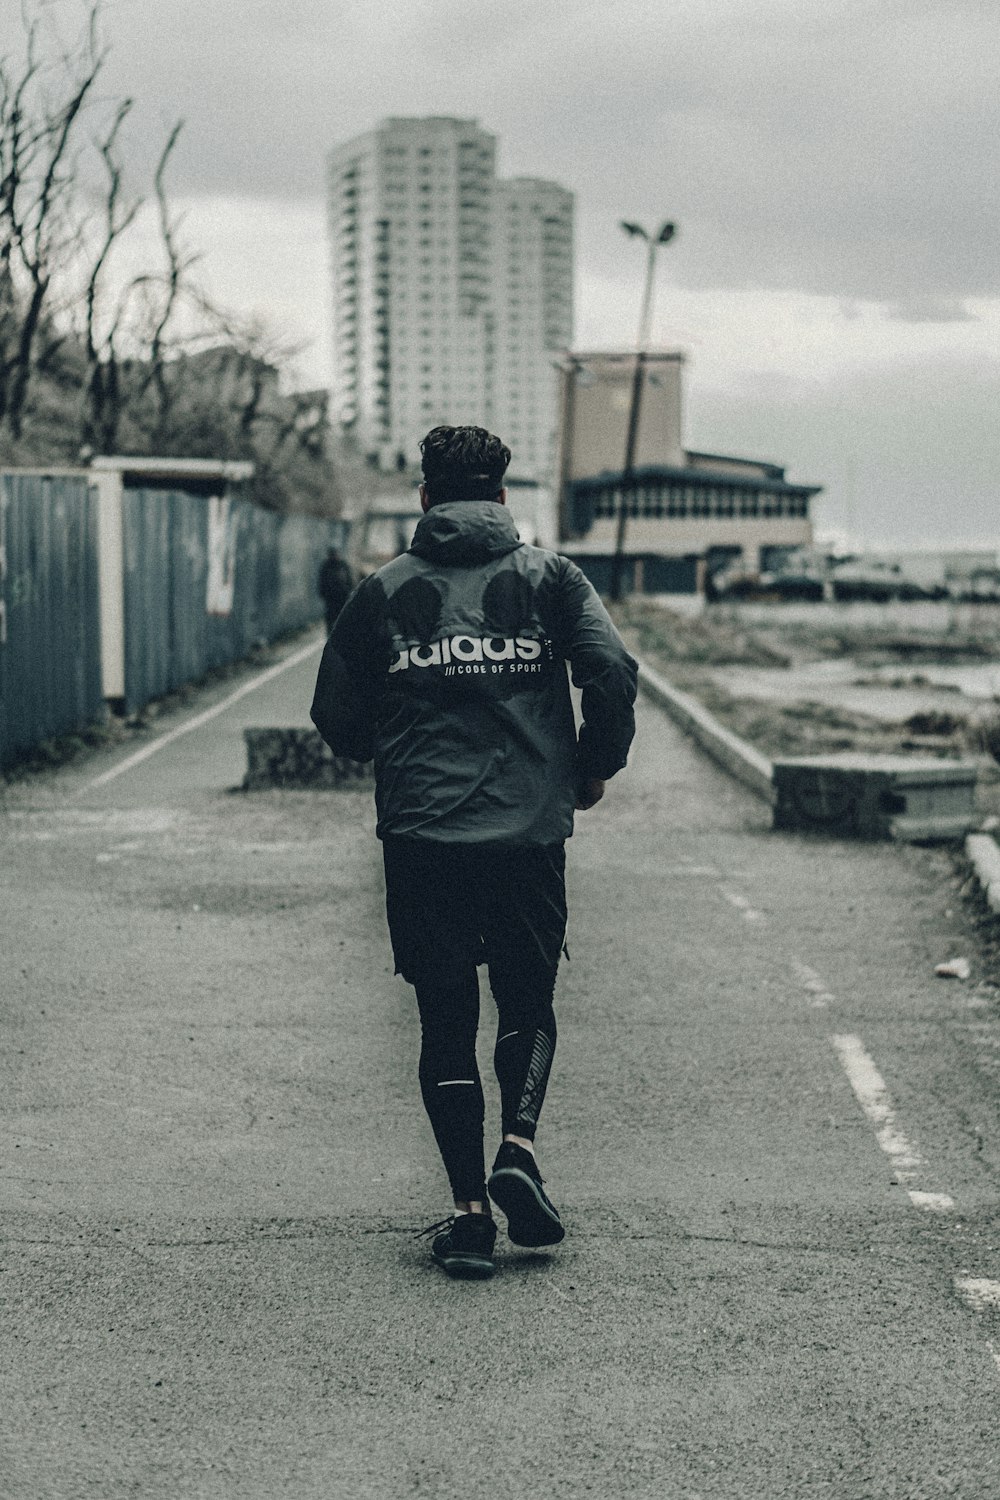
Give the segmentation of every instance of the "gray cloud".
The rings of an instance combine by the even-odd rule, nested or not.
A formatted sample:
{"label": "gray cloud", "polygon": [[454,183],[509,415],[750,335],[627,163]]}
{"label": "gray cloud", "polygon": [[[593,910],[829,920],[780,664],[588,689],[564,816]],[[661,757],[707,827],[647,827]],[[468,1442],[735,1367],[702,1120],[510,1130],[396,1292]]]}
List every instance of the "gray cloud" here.
{"label": "gray cloud", "polygon": [[948,323],[977,321],[976,317],[961,300],[935,297],[918,297],[892,304],[888,309],[888,315],[892,320],[910,323]]}
{"label": "gray cloud", "polygon": [[997,477],[1000,461],[995,415],[1000,361],[977,366],[963,360],[884,365],[846,372],[831,381],[756,380],[726,392],[689,382],[687,430],[691,447],[729,451],[787,463],[791,477],[825,486],[814,511],[820,526],[844,527],[871,545],[913,545],[920,541],[997,545]]}
{"label": "gray cloud", "polygon": [[[578,193],[579,258],[591,286],[622,289],[621,305],[637,301],[641,259],[626,250],[618,218],[677,219],[681,230],[663,257],[663,281],[694,289],[786,289],[833,296],[845,320],[864,320],[867,301],[879,301],[892,324],[967,322],[969,300],[1000,295],[1000,230],[995,163],[995,60],[1000,42],[1000,6],[989,0],[602,0],[257,0],[105,0],[112,55],[105,86],[138,100],[129,138],[136,172],[148,171],[174,118],[187,121],[171,177],[177,196],[235,195],[284,203],[322,200],[325,151],[389,113],[473,115],[500,137],[500,170],[556,177]],[[869,541],[951,535],[958,542],[995,534],[997,445],[994,410],[1000,366],[930,357],[922,364],[868,366],[877,335],[858,344],[858,368],[829,382],[762,373],[725,392],[702,385],[695,360],[688,377],[689,441],[701,449],[749,453],[787,463],[797,477],[827,486],[818,514],[829,523],[859,527]],[[44,0],[48,17],[68,36],[86,0]],[[0,7],[0,51],[16,38],[16,5]],[[242,272],[266,282],[258,246],[248,245]]]}
{"label": "gray cloud", "polygon": [[[137,160],[149,163],[167,122],[181,115],[187,123],[173,173],[177,193],[302,197],[322,195],[324,151],[388,113],[472,114],[500,136],[503,169],[557,177],[579,194],[582,255],[595,272],[617,270],[621,248],[615,223],[620,215],[677,218],[682,230],[670,252],[670,275],[688,287],[786,288],[905,305],[919,298],[952,300],[1000,292],[995,168],[995,58],[1000,37],[1000,8],[967,0],[676,0],[599,0],[494,0],[399,0],[386,7],[347,0],[112,0],[107,32],[114,46],[108,80],[140,101],[133,140]],[[67,26],[79,0],[58,0],[53,9]]]}

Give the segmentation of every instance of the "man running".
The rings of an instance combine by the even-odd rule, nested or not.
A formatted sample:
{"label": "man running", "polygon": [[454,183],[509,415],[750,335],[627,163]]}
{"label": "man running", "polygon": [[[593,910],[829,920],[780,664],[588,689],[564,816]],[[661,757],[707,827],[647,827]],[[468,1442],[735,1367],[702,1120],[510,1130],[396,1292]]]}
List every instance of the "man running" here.
{"label": "man running", "polygon": [[[375,762],[377,833],[383,844],[388,922],[397,971],[415,988],[422,1033],[419,1074],[422,1096],[450,1183],[456,1211],[432,1243],[432,1258],[453,1276],[491,1276],[496,1232],[489,1199],[504,1212],[513,1243],[534,1247],[559,1243],[565,1230],[539,1175],[533,1145],[556,1043],[553,991],[566,928],[564,841],[572,834],[574,809],[592,808],[604,794],[605,782],[625,765],[633,733],[637,670],[591,584],[569,559],[521,542],[507,509],[503,479],[512,454],[499,438],[478,427],[438,426],[421,442],[423,511],[410,549],[360,584],[341,612],[323,654],[311,718],[335,754]],[[485,962],[499,1017],[494,1062],[502,1103],[502,1142],[487,1182],[484,1153],[484,1096],[476,1059],[480,964]],[[565,663],[582,695],[582,725],[577,736]]]}

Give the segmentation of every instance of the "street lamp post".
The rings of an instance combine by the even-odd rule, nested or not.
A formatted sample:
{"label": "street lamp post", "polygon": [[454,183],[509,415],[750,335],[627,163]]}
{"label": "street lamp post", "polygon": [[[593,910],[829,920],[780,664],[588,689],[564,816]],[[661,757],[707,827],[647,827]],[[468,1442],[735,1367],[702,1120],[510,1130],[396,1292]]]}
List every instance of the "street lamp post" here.
{"label": "street lamp post", "polygon": [[618,504],[615,550],[612,561],[610,596],[615,603],[621,599],[628,500],[628,483],[634,472],[636,451],[648,346],[650,337],[655,259],[657,249],[671,240],[677,229],[673,222],[664,222],[655,236],[651,236],[643,227],[633,222],[621,221],[621,226],[629,236],[645,239],[647,247],[646,269],[629,411],[624,464]]}

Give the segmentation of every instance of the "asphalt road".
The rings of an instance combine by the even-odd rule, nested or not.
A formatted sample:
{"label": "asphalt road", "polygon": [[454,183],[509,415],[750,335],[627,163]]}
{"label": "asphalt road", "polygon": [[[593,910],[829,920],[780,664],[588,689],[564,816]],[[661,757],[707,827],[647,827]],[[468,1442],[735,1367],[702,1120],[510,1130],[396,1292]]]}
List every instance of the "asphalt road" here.
{"label": "asphalt road", "polygon": [[[240,794],[243,725],[305,722],[317,652],[225,707],[232,683],[158,724],[134,763],[135,744],[7,790],[0,808],[3,939],[0,1093],[7,1145],[1,1190],[0,1496],[5,1500],[190,1500],[633,1496],[773,1500],[789,1497],[990,1497],[1000,1494],[1000,1019],[944,853],[773,835],[761,805],[705,762],[655,709],[641,707],[634,760],[571,841],[571,952],[556,993],[561,1035],[538,1151],[569,1236],[552,1255],[503,1248],[492,1283],[449,1282],[412,1234],[449,1206],[415,1083],[417,1031],[410,990],[391,974],[369,790]],[[963,953],[974,965],[969,983],[935,978],[934,963]]]}

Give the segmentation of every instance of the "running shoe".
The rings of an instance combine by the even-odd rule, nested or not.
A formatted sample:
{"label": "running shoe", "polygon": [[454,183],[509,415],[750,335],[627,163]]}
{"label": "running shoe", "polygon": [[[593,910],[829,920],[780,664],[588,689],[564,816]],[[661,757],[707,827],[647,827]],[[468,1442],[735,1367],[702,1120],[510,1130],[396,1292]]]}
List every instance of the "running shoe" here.
{"label": "running shoe", "polygon": [[432,1241],[431,1258],[452,1277],[479,1279],[487,1279],[493,1275],[495,1268],[493,1253],[497,1230],[491,1214],[463,1213],[431,1226],[421,1233],[428,1235],[440,1230]]}
{"label": "running shoe", "polygon": [[508,1218],[508,1237],[517,1246],[533,1248],[557,1244],[564,1238],[565,1230],[558,1212],[543,1189],[543,1181],[532,1153],[512,1142],[505,1142],[500,1146],[487,1186],[489,1196]]}

